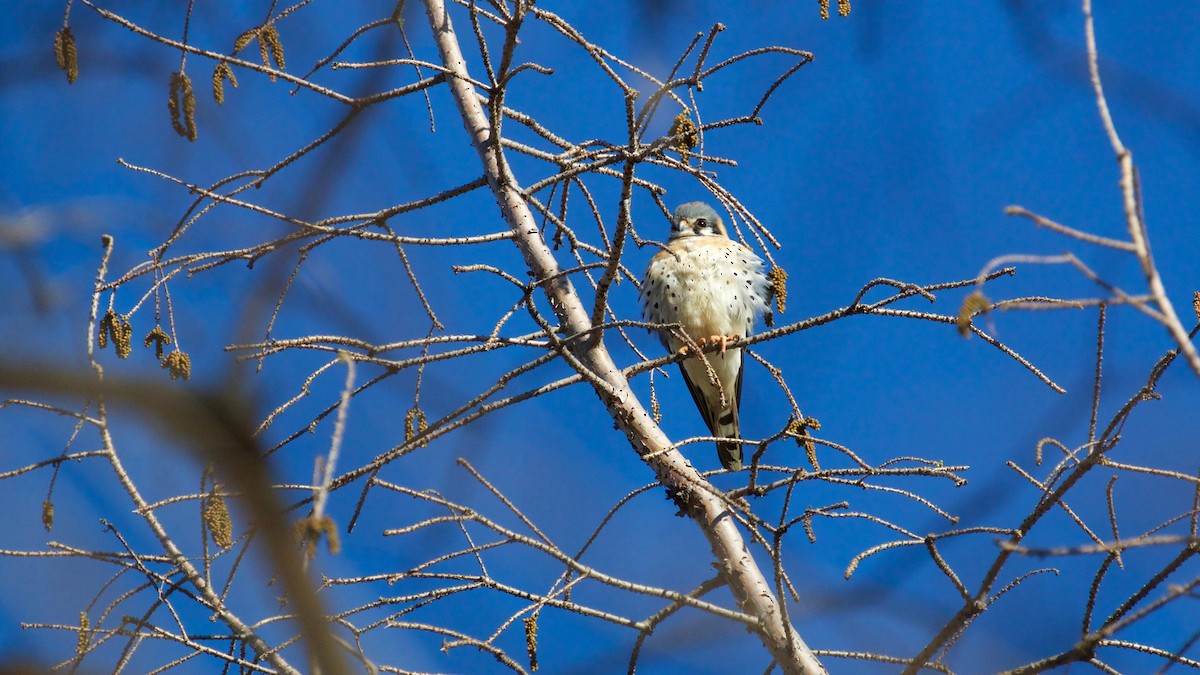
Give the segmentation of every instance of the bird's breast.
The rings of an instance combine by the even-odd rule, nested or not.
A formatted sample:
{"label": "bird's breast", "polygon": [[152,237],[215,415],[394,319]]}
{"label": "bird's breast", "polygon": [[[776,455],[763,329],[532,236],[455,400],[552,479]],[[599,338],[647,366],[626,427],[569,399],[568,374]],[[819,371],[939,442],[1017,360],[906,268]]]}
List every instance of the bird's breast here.
{"label": "bird's breast", "polygon": [[679,323],[693,339],[718,335],[746,335],[750,333],[755,315],[765,310],[767,281],[762,271],[763,261],[747,248],[726,240],[724,245],[709,245],[702,240],[685,240],[670,250],[656,254],[643,280],[642,300],[647,320],[658,323]]}

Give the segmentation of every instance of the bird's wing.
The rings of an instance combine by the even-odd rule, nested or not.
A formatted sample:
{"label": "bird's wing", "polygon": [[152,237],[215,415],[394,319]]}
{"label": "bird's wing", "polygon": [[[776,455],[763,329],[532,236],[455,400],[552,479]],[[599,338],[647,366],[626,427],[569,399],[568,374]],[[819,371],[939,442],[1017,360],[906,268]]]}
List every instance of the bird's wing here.
{"label": "bird's wing", "polygon": [[[735,437],[739,434],[738,413],[743,367],[743,356],[740,350],[731,350],[724,355],[712,354],[705,355],[717,371],[724,390],[725,406],[721,406],[722,390],[711,382],[704,364],[700,359],[693,357],[679,363],[681,373],[696,406],[699,410],[711,433],[716,436]],[[736,373],[730,382],[719,376],[723,359],[736,359]],[[732,420],[722,419],[723,413],[727,416],[732,413]]]}
{"label": "bird's wing", "polygon": [[[702,389],[699,385],[692,380],[685,365],[686,361],[678,364],[684,380],[696,406],[701,414],[710,432],[715,433],[714,428],[714,420],[712,410],[714,406],[710,404],[706,390]],[[705,379],[707,385],[707,375],[704,375]]]}
{"label": "bird's wing", "polygon": [[738,349],[738,359],[735,389],[733,399],[733,406],[735,410],[740,410],[740,402],[742,393],[742,389],[744,369],[744,350]]}
{"label": "bird's wing", "polygon": [[[725,405],[721,406],[721,391],[710,380],[702,362],[694,358],[687,359],[679,364],[683,378],[695,403],[712,435],[725,438],[740,438],[740,429],[738,403],[740,396],[743,367],[743,356],[740,349],[735,353],[727,352],[722,359],[736,359],[736,374],[731,378],[719,378],[723,380],[731,380],[725,388]],[[735,441],[717,441],[718,456],[723,467],[734,471],[742,469],[742,445]],[[687,368],[692,365],[692,372]]]}

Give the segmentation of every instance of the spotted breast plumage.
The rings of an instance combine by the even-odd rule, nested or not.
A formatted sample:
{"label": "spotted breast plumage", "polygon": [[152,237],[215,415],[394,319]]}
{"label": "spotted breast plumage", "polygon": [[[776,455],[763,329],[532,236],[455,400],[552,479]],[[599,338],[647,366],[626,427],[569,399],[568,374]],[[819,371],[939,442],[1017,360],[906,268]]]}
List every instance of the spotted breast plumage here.
{"label": "spotted breast plumage", "polygon": [[[658,324],[679,324],[679,328],[662,327],[658,333],[665,347],[672,352],[688,352],[688,342],[677,332],[680,328],[697,346],[719,342],[721,350],[701,355],[693,355],[680,362],[683,379],[713,436],[729,439],[740,439],[739,412],[744,357],[740,348],[726,348],[727,341],[751,334],[756,315],[766,312],[770,297],[770,282],[765,274],[763,261],[747,247],[730,239],[722,219],[708,204],[692,202],[679,206],[674,213],[670,237],[665,248],[654,255],[643,277],[640,299],[645,320]],[[722,465],[729,470],[742,469],[742,447],[734,440],[717,441],[718,455]]]}

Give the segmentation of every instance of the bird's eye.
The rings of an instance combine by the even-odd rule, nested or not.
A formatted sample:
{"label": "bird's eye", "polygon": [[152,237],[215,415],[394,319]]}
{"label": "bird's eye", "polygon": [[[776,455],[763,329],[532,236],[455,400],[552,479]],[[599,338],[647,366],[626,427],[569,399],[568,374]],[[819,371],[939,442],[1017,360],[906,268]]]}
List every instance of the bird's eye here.
{"label": "bird's eye", "polygon": [[694,221],[696,229],[703,229],[708,227],[707,219],[703,218],[700,218]]}

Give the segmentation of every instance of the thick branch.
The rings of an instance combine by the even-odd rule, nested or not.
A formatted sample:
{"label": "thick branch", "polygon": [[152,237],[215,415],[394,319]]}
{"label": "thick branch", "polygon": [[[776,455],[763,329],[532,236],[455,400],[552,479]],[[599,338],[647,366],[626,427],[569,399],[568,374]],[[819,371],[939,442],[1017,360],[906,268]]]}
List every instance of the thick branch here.
{"label": "thick branch", "polygon": [[1100,77],[1091,0],[1083,0],[1089,73],[1102,123],[1109,138],[1120,168],[1120,187],[1128,232],[1151,294],[1163,315],[1163,324],[1177,344],[1194,373],[1200,377],[1200,354],[1188,335],[1167,295],[1165,287],[1153,259],[1144,219],[1136,170],[1131,151],[1121,142],[1110,113]]}
{"label": "thick branch", "polygon": [[[698,523],[708,539],[741,610],[759,619],[757,634],[786,673],[822,673],[826,671],[790,625],[785,622],[772,589],[750,553],[731,513],[712,487],[686,462],[639,401],[600,340],[573,341],[564,356],[591,382],[613,418],[664,485],[681,495],[690,516]],[[483,165],[492,192],[535,279],[549,279],[541,284],[565,333],[574,334],[591,329],[591,319],[579,296],[541,236],[520,188],[500,154],[500,144],[495,142],[487,114],[480,105],[444,3],[440,0],[425,0],[426,12],[448,76],[448,83],[464,124]]]}

